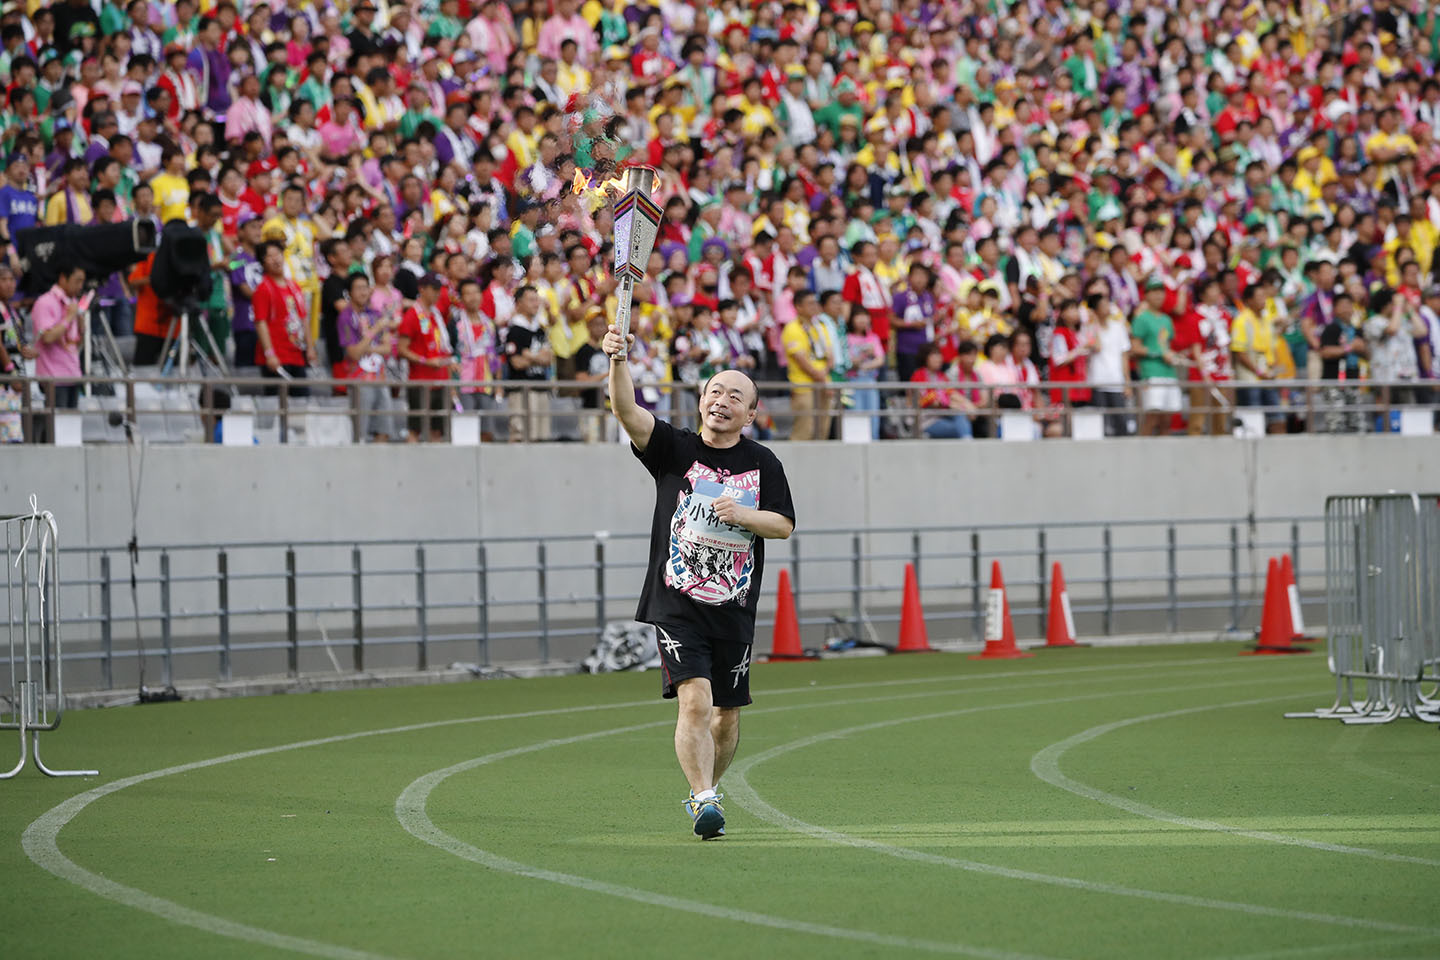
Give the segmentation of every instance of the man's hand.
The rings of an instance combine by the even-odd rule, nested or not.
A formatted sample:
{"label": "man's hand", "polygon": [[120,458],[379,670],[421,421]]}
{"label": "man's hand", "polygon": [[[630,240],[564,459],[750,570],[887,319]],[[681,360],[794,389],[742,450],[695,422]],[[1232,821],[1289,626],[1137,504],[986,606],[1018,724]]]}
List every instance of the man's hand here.
{"label": "man's hand", "polygon": [[602,351],[613,360],[622,359],[628,355],[629,349],[636,342],[633,334],[628,334],[623,345],[616,325],[612,324],[607,327],[607,332],[602,341]]}
{"label": "man's hand", "polygon": [[307,349],[306,355],[309,365],[314,366],[319,366],[319,359],[317,350],[315,346],[311,345]]}
{"label": "man's hand", "polygon": [[722,496],[713,501],[712,508],[717,518],[721,521],[731,525],[745,527],[747,519],[757,511],[741,505],[731,498]]}

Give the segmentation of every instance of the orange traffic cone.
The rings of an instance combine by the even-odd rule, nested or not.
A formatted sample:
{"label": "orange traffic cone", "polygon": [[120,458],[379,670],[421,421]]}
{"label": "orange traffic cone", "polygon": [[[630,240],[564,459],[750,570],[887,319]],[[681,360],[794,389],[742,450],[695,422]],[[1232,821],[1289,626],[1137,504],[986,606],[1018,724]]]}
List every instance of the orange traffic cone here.
{"label": "orange traffic cone", "polygon": [[807,654],[801,648],[797,613],[787,568],[780,568],[779,576],[777,607],[772,644],[772,651],[767,659],[771,661],[818,659],[815,654]]}
{"label": "orange traffic cone", "polygon": [[906,563],[899,636],[899,643],[895,652],[934,652],[928,643],[928,637],[919,595],[918,584],[913,564]]}
{"label": "orange traffic cone", "polygon": [[1280,562],[1282,581],[1285,585],[1290,616],[1290,623],[1292,639],[1297,642],[1307,642],[1298,586],[1291,558],[1288,553],[1282,555]]}
{"label": "orange traffic cone", "polygon": [[1268,563],[1266,587],[1261,627],[1256,648],[1241,652],[1246,655],[1272,655],[1294,653],[1310,653],[1309,649],[1292,645],[1293,629],[1290,624],[1289,604],[1279,562],[1273,556]]}
{"label": "orange traffic cone", "polygon": [[1026,658],[1034,655],[1018,650],[999,561],[993,561],[992,566],[992,576],[987,605],[985,636],[986,640],[984,649],[980,654],[972,655],[970,659],[1005,659]]}
{"label": "orange traffic cone", "polygon": [[1052,567],[1051,594],[1047,619],[1047,648],[1068,647],[1078,646],[1072,610],[1065,583],[1061,563],[1055,562]]}

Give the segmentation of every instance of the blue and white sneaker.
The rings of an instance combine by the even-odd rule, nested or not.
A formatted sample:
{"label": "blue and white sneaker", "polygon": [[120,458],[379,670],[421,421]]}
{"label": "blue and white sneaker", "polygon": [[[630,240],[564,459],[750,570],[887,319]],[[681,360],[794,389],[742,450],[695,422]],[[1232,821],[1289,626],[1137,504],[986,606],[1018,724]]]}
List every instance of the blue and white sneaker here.
{"label": "blue and white sneaker", "polygon": [[724,824],[725,826],[724,811],[721,802],[723,795],[719,794],[704,800],[696,800],[693,791],[684,803],[685,811],[692,817],[694,833],[706,840],[719,838],[725,835]]}

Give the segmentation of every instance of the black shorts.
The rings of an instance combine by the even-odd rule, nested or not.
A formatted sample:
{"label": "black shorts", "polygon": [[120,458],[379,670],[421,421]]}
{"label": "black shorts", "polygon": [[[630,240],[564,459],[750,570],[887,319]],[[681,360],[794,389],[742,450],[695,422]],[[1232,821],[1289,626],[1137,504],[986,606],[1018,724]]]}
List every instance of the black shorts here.
{"label": "black shorts", "polygon": [[673,623],[657,624],[657,638],[662,668],[662,694],[665,699],[675,699],[678,684],[686,679],[703,678],[711,680],[713,705],[723,707],[738,707],[750,704],[749,680],[752,643],[732,638],[706,636],[696,625]]}

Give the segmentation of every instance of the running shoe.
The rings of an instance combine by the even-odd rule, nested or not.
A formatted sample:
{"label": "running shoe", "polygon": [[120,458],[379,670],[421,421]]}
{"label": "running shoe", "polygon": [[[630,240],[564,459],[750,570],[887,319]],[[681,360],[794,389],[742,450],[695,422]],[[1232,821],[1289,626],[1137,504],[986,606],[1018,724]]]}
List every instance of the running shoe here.
{"label": "running shoe", "polygon": [[692,819],[695,834],[706,840],[718,838],[725,835],[724,827],[725,823],[723,807],[721,803],[723,796],[718,794],[711,798],[698,802],[692,793],[684,803],[685,809]]}

